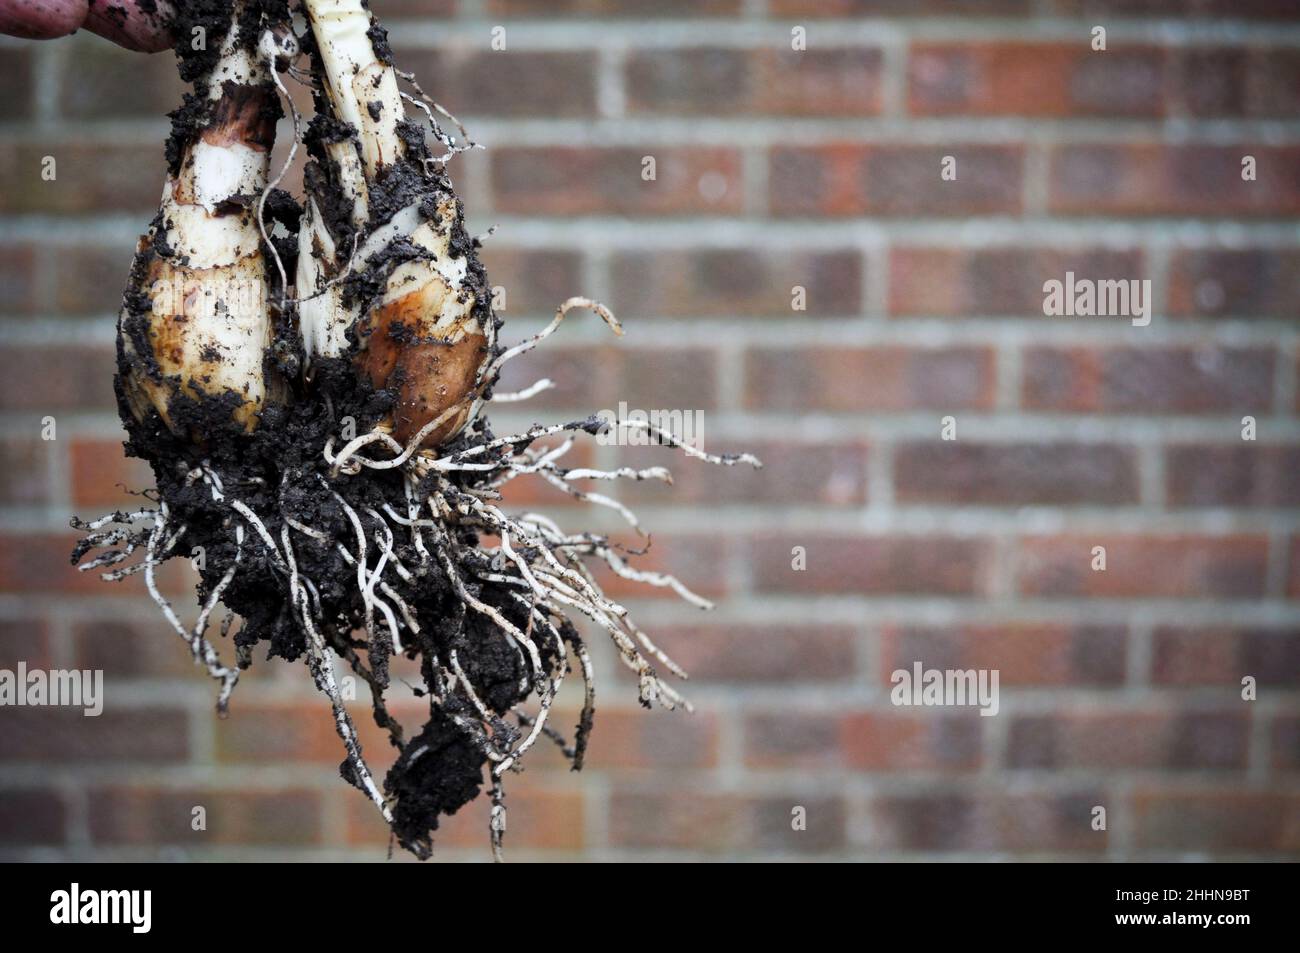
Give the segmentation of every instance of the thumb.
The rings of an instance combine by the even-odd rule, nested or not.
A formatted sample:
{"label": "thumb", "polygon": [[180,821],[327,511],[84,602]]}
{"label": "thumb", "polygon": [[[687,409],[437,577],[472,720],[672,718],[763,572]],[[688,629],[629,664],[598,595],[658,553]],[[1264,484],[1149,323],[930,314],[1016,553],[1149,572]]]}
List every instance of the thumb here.
{"label": "thumb", "polygon": [[167,0],[0,0],[0,33],[31,39],[49,39],[68,35],[83,27],[131,50],[154,52],[169,48],[172,44],[169,26],[174,12]]}

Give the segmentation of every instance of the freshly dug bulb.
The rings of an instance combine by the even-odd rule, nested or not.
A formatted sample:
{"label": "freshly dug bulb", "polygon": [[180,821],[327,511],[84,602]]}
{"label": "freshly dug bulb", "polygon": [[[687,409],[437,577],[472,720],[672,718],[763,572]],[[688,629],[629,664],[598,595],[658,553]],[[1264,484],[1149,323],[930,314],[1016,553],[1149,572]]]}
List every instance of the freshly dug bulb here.
{"label": "freshly dug bulb", "polygon": [[[404,445],[431,424],[420,445],[431,448],[457,434],[475,416],[483,383],[480,378],[494,342],[494,329],[484,295],[485,283],[473,242],[465,235],[462,212],[441,166],[426,154],[423,137],[407,119],[383,35],[359,0],[308,0],[305,4],[326,82],[324,106],[337,125],[329,141],[320,143],[316,157],[320,174],[308,176],[309,196],[299,236],[298,284],[300,322],[308,358],[351,355],[369,385],[395,393],[396,401],[387,428]],[[326,225],[323,208],[348,209],[351,235]]]}
{"label": "freshly dug bulb", "polygon": [[230,418],[251,431],[268,396],[262,356],[271,339],[267,274],[262,252],[257,200],[266,184],[279,107],[275,89],[254,38],[238,30],[239,3],[212,70],[195,84],[200,95],[176,116],[180,147],[164,187],[160,213],[140,243],[118,325],[120,393],[136,420],[142,422],[155,410],[172,433],[182,435],[187,426],[176,418],[176,400],[217,398],[229,405]]}

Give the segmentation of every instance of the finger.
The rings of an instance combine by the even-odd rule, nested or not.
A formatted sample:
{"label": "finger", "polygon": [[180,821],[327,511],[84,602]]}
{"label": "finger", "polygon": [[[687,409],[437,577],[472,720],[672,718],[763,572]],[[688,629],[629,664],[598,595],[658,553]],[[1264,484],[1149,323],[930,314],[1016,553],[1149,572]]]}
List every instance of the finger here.
{"label": "finger", "polygon": [[0,0],[0,32],[14,36],[33,39],[50,39],[70,34],[80,27],[85,20],[88,12],[88,0]]}
{"label": "finger", "polygon": [[87,29],[128,49],[145,52],[157,52],[172,47],[170,28],[173,12],[166,0],[89,0],[88,11],[84,24]]}
{"label": "finger", "polygon": [[0,0],[0,33],[31,39],[51,39],[67,35],[82,27],[109,39],[128,49],[146,52],[156,52],[169,48],[172,44],[169,26],[174,10],[166,0]]}

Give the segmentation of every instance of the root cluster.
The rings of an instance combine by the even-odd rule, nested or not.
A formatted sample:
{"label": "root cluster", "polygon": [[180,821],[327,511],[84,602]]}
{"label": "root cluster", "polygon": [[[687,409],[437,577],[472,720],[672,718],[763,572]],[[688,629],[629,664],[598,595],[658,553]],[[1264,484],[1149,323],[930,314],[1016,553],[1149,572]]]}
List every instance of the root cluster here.
{"label": "root cluster", "polygon": [[[631,551],[602,534],[567,531],[541,513],[508,514],[502,507],[502,488],[520,476],[535,475],[564,494],[616,511],[642,536],[636,516],[623,504],[588,487],[615,479],[672,481],[666,468],[604,470],[564,467],[564,457],[577,440],[608,427],[652,430],[654,440],[712,464],[759,464],[753,457],[709,455],[644,422],[584,419],[497,437],[481,415],[455,440],[433,451],[418,448],[437,418],[402,445],[383,423],[346,442],[339,431],[340,410],[370,406],[370,416],[383,418],[383,395],[354,395],[339,408],[332,400],[304,401],[265,415],[260,430],[198,448],[184,441],[150,449],[160,486],[147,495],[156,505],[73,523],[85,533],[73,561],[113,582],[140,573],[152,598],[193,656],[219,684],[217,707],[224,714],[241,670],[251,664],[254,645],[267,641],[272,656],[305,658],[317,688],[328,698],[345,754],[340,773],[374,802],[400,844],[422,858],[429,856],[439,819],[480,794],[485,766],[492,804],[490,839],[499,857],[505,828],[504,779],[544,736],[560,747],[575,769],[582,767],[596,709],[590,650],[572,621],[582,617],[609,635],[623,663],[637,675],[641,704],[691,708],[664,674],[685,678],[684,673],[600,586],[592,568],[598,565],[623,578],[672,591],[702,609],[710,604],[672,575],[633,568]],[[371,773],[335,676],[335,656],[369,686],[374,719],[400,753],[381,785]],[[387,707],[392,656],[418,660],[430,719],[411,738]],[[197,619],[186,625],[157,586],[156,572],[168,558],[197,555],[201,581]],[[563,681],[576,671],[585,689],[581,715],[568,737],[551,724],[552,707]],[[498,355],[487,370],[494,380],[502,365],[548,337],[572,307],[593,307],[616,327],[610,312],[587,299],[571,299],[544,332]],[[237,663],[224,663],[214,643],[214,627],[222,640],[233,634]],[[489,401],[516,402],[551,386],[542,380],[523,392],[491,394]]]}

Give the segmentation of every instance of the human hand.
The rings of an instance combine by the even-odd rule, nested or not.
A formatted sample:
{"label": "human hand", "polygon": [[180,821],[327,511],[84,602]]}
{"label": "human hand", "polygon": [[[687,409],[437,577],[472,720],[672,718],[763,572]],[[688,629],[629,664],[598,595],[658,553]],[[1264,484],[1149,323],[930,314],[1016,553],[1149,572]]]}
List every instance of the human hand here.
{"label": "human hand", "polygon": [[18,37],[36,39],[50,39],[70,34],[83,27],[128,49],[145,52],[157,52],[172,47],[172,40],[168,25],[172,10],[166,0],[0,0],[0,32]]}

